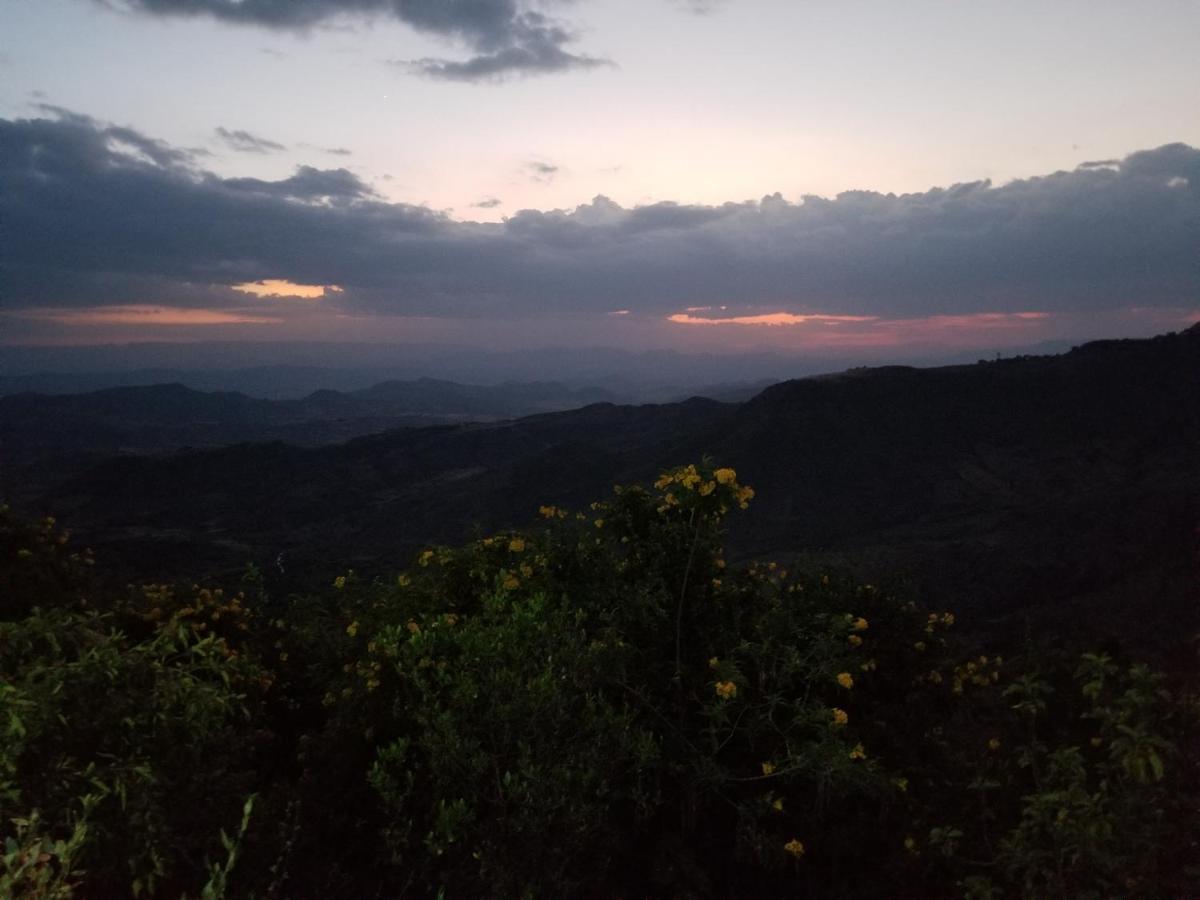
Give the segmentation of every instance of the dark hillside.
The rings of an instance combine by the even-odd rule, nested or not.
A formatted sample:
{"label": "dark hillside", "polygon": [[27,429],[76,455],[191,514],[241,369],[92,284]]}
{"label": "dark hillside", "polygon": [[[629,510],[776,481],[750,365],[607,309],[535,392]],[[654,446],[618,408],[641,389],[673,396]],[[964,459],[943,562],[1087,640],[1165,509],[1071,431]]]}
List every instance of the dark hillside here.
{"label": "dark hillside", "polygon": [[1195,530],[1200,518],[1200,329],[1150,340],[1092,343],[1066,354],[933,369],[867,369],[775,385],[740,407],[701,400],[659,406],[625,407],[602,404],[510,422],[399,430],[317,449],[255,444],[106,463],[45,493],[38,502],[140,571],[236,569],[251,559],[278,573],[281,552],[284,575],[394,569],[427,541],[456,541],[476,530],[528,523],[541,503],[576,505],[605,494],[613,483],[650,479],[663,467],[707,455],[736,469],[759,493],[733,548],[744,555],[786,557],[806,552],[849,564],[868,577],[904,572],[941,601],[985,619],[1032,610],[1042,620],[1151,640],[1165,627],[1175,636],[1195,626]]}
{"label": "dark hillside", "polygon": [[791,382],[771,388],[739,410],[726,434],[706,445],[713,454],[738,466],[760,495],[747,527],[746,552],[777,555],[799,548],[833,551],[875,572],[912,571],[924,587],[962,594],[936,598],[994,613],[1054,605],[1067,613],[1112,619],[1104,624],[1117,630],[1133,603],[1145,604],[1146,628],[1180,615],[1195,624],[1194,530],[1200,519],[1200,332],[1195,328],[1180,336],[1089,345],[1062,356],[933,369],[862,370],[828,378]]}

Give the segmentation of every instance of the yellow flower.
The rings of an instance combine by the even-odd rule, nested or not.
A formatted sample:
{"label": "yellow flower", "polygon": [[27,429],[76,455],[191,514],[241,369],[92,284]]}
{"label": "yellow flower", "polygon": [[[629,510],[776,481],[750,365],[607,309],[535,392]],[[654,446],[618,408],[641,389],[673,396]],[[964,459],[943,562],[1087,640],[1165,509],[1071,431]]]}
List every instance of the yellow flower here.
{"label": "yellow flower", "polygon": [[734,469],[730,468],[721,468],[714,471],[714,476],[717,482],[723,485],[728,485],[736,482],[736,473]]}
{"label": "yellow flower", "polygon": [[944,612],[941,618],[941,622],[947,626],[952,626],[955,622],[955,618],[954,614],[949,612]]}
{"label": "yellow flower", "polygon": [[605,521],[603,518],[597,518],[594,523],[596,528],[603,528]]}
{"label": "yellow flower", "polygon": [[718,658],[714,656],[708,660],[708,665],[710,669],[716,669],[719,664]]}
{"label": "yellow flower", "polygon": [[532,567],[527,564],[522,564],[520,567],[520,571],[523,577],[529,578],[533,575],[533,571]]}
{"label": "yellow flower", "polygon": [[762,772],[764,776],[771,776],[776,770],[775,766],[771,761],[766,761],[761,764]]}
{"label": "yellow flower", "polygon": [[857,634],[853,634],[848,637],[848,643],[853,647],[858,647],[862,645],[863,641],[861,637]]}
{"label": "yellow flower", "polygon": [[782,812],[784,806],[782,798],[776,798],[771,805],[773,810],[777,812]]}
{"label": "yellow flower", "polygon": [[783,849],[788,853],[797,858],[802,857],[805,853],[805,848],[802,842],[794,838],[785,844]]}
{"label": "yellow flower", "polygon": [[893,783],[902,793],[907,792],[908,784],[908,779],[901,777],[893,779]]}
{"label": "yellow flower", "polygon": [[989,750],[994,751],[1000,750],[1001,742],[998,738],[992,737],[988,742],[988,746]]}
{"label": "yellow flower", "polygon": [[654,485],[656,489],[661,490],[667,487],[671,484],[673,479],[672,475],[668,473],[664,473],[656,481]]}
{"label": "yellow flower", "polygon": [[344,588],[346,583],[346,576],[339,576],[335,578],[333,584],[334,588],[340,590]]}
{"label": "yellow flower", "polygon": [[699,489],[698,493],[702,496],[707,496],[713,493],[716,488],[716,483],[711,481],[703,483]]}
{"label": "yellow flower", "polygon": [[403,574],[398,577],[397,583],[399,587],[408,587],[411,583],[411,578],[407,574]]}
{"label": "yellow flower", "polygon": [[423,567],[427,567],[434,554],[432,550],[424,550],[419,557],[419,564]]}
{"label": "yellow flower", "polygon": [[409,620],[406,624],[406,628],[410,633],[415,635],[420,633],[421,629],[418,623],[413,620]]}
{"label": "yellow flower", "polygon": [[507,590],[513,590],[519,587],[520,583],[519,579],[511,573],[506,575],[502,583],[503,588]]}
{"label": "yellow flower", "polygon": [[839,708],[834,708],[831,710],[832,718],[832,724],[836,727],[845,726],[848,722],[848,714],[843,710]]}
{"label": "yellow flower", "polygon": [[357,635],[358,627],[358,621],[353,621],[346,627],[346,632],[349,636],[353,637]]}
{"label": "yellow flower", "polygon": [[854,683],[852,675],[847,672],[841,672],[836,677],[838,684],[844,688],[849,689],[853,687]]}
{"label": "yellow flower", "polygon": [[737,685],[731,681],[720,681],[715,684],[715,692],[720,698],[726,700],[731,699],[737,695]]}
{"label": "yellow flower", "polygon": [[907,836],[904,840],[904,847],[909,853],[915,852],[916,846],[916,842],[915,838],[911,836]]}
{"label": "yellow flower", "polygon": [[852,627],[854,631],[863,631],[869,629],[869,623],[865,618],[859,617],[852,622]]}
{"label": "yellow flower", "polygon": [[755,495],[754,490],[748,486],[742,486],[737,490],[736,498],[741,509],[747,509],[749,502]]}
{"label": "yellow flower", "polygon": [[509,544],[509,550],[513,552],[523,552],[525,549],[525,540],[519,537],[516,537],[511,540]]}
{"label": "yellow flower", "polygon": [[849,753],[849,758],[853,760],[860,760],[866,758],[865,750],[862,744],[858,743]]}

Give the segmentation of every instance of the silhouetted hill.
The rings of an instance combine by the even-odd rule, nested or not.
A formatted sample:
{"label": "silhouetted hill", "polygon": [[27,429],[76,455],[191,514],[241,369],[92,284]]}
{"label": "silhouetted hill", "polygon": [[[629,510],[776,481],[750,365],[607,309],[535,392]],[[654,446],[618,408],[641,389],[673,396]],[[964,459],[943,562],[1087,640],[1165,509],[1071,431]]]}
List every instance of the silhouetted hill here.
{"label": "silhouetted hill", "polygon": [[614,397],[597,388],[573,389],[557,383],[537,383],[478,386],[428,379],[404,382],[392,381],[355,391],[319,390],[299,400],[264,401],[233,392],[200,392],[179,384],[120,387],[82,394],[54,395],[23,393],[0,397],[0,450],[8,467],[42,460],[59,453],[107,453],[191,447],[215,447],[241,442],[279,440],[310,446],[335,442],[396,427],[430,425],[448,421],[491,420],[573,408]]}
{"label": "silhouetted hill", "polygon": [[1174,336],[1086,345],[1066,354],[930,369],[863,369],[775,385],[741,406],[702,400],[640,408],[601,404],[509,422],[398,430],[319,448],[255,444],[108,462],[45,493],[38,504],[74,524],[133,569],[201,573],[255,561],[287,577],[354,567],[368,572],[395,569],[426,542],[460,540],[473,531],[529,522],[541,503],[577,505],[607,493],[614,482],[651,479],[660,468],[708,455],[732,467],[758,491],[736,549],[745,556],[812,554],[846,563],[868,577],[906,572],[933,601],[1020,628],[1023,618],[1148,641],[1196,629],[1195,529],[1200,520],[1200,329]]}

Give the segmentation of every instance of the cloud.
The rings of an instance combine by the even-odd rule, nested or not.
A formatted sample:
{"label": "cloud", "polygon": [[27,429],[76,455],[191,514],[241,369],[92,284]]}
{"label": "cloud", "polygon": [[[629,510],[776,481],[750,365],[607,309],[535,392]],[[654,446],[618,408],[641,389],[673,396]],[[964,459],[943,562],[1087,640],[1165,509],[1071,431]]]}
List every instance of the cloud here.
{"label": "cloud", "polygon": [[543,161],[535,161],[527,162],[523,170],[531,180],[541,183],[550,183],[560,171],[560,167]]}
{"label": "cloud", "polygon": [[467,82],[498,81],[514,75],[530,75],[590,69],[614,65],[609,60],[566,52],[564,46],[573,40],[571,33],[540,13],[526,12],[515,16],[504,34],[491,34],[472,40],[476,49],[484,51],[465,61],[427,58],[408,63],[407,67],[419,74],[439,80]]}
{"label": "cloud", "polygon": [[502,200],[493,197],[489,197],[471,204],[472,208],[492,209],[502,205]]}
{"label": "cloud", "polygon": [[280,324],[283,319],[232,311],[197,309],[185,309],[148,305],[120,305],[94,307],[86,309],[45,309],[24,313],[23,318],[69,326],[121,325],[155,326],[196,326],[262,324]]}
{"label": "cloud", "polygon": [[[611,65],[608,60],[572,53],[565,49],[576,37],[563,24],[517,0],[125,0],[125,8],[149,15],[191,17],[205,16],[230,23],[285,29],[304,29],[349,17],[393,18],[418,31],[467,46],[475,54],[464,60],[428,58],[411,61],[392,61],[408,70],[430,78],[451,81],[497,81],[511,76],[543,74]],[[106,5],[111,0],[92,0]]]}
{"label": "cloud", "polygon": [[194,155],[134,131],[58,109],[45,118],[0,121],[0,219],[6,223],[0,310],[133,305],[219,309],[261,302],[231,289],[231,285],[273,281],[342,287],[321,299],[321,308],[345,313],[435,317],[602,317],[616,308],[661,319],[693,307],[728,305],[728,316],[875,316],[885,319],[1040,311],[1085,316],[1123,308],[1196,309],[1200,295],[1200,150],[1179,143],[1130,154],[1111,167],[1086,167],[997,186],[984,181],[901,195],[857,191],[790,202],[778,195],[717,205],[664,203],[628,208],[601,196],[572,210],[522,210],[498,223],[462,222],[420,206],[385,201],[348,170],[302,167],[285,179],[222,178],[198,166]]}
{"label": "cloud", "polygon": [[706,15],[714,12],[726,3],[726,0],[673,0],[674,4],[683,8],[687,11],[697,15]]}
{"label": "cloud", "polygon": [[284,145],[252,134],[243,130],[230,130],[219,126],[215,131],[225,144],[237,152],[258,154],[283,151],[287,149]]}
{"label": "cloud", "polygon": [[252,178],[240,178],[226,179],[222,182],[225,187],[232,190],[304,201],[345,202],[364,199],[374,196],[374,191],[357,176],[345,169],[323,170],[308,166],[300,166],[290,178],[274,181],[268,181]]}
{"label": "cloud", "polygon": [[331,147],[316,145],[305,142],[296,146],[304,149],[313,150],[330,155],[346,157],[354,154],[353,150],[343,147]]}

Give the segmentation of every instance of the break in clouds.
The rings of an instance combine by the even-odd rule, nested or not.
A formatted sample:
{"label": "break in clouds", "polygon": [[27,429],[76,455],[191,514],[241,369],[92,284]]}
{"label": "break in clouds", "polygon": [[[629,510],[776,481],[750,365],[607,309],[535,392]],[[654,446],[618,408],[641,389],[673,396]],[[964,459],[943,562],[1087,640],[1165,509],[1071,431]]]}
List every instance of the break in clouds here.
{"label": "break in clouds", "polygon": [[[516,0],[123,0],[125,9],[149,15],[190,17],[205,16],[229,23],[285,29],[303,29],[346,17],[393,18],[418,31],[465,45],[474,54],[465,60],[427,58],[416,60],[391,60],[393,64],[420,75],[448,81],[478,81],[497,80],[516,75],[544,74],[609,65],[609,61],[568,51],[567,46],[575,40],[572,31],[561,22]],[[109,6],[112,0],[91,0]]]}
{"label": "break in clouds", "polygon": [[44,119],[0,120],[0,217],[7,227],[0,305],[4,310],[142,302],[211,307],[279,303],[269,298],[250,301],[230,285],[276,279],[342,288],[317,302],[349,312],[450,317],[603,313],[618,309],[659,316],[709,304],[766,305],[772,310],[899,317],[1034,310],[1083,313],[1136,306],[1194,307],[1200,294],[1200,150],[1178,143],[999,187],[984,181],[902,195],[857,191],[790,202],[777,195],[713,206],[660,203],[626,209],[601,196],[571,211],[521,211],[500,223],[462,222],[420,206],[384,201],[350,170],[302,167],[287,179],[223,178],[203,169],[202,156],[128,129],[46,107]]}

